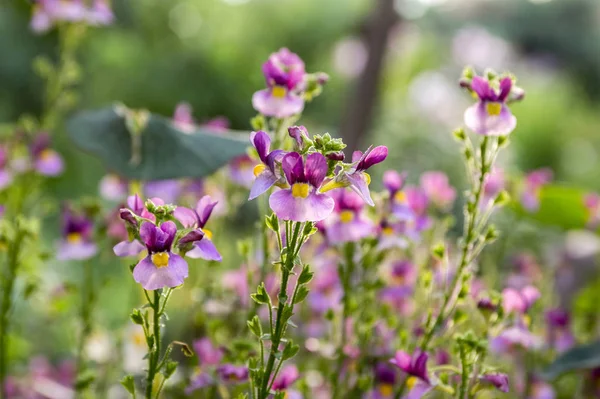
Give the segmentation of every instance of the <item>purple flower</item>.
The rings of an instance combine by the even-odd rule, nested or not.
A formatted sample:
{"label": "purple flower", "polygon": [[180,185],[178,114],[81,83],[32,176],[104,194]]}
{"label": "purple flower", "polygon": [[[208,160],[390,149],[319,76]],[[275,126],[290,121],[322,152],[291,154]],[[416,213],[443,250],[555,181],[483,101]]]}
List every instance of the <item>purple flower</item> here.
{"label": "purple flower", "polygon": [[173,123],[175,127],[182,131],[186,133],[191,133],[196,130],[196,126],[195,121],[192,115],[192,108],[188,103],[182,102],[177,104],[173,117]]}
{"label": "purple flower", "polygon": [[232,382],[236,383],[241,382],[245,382],[248,378],[249,372],[247,366],[237,366],[230,364],[225,364],[217,367],[217,374],[222,381],[227,382]]}
{"label": "purple flower", "polygon": [[421,186],[425,193],[431,201],[441,209],[446,209],[450,207],[456,198],[456,191],[449,183],[447,175],[445,173],[436,171],[426,172],[422,174],[420,180]]}
{"label": "purple flower", "polygon": [[188,266],[186,261],[180,256],[171,252],[171,248],[177,232],[177,226],[171,221],[167,221],[158,226],[150,222],[143,222],[140,229],[140,237],[148,250],[148,255],[137,264],[133,271],[133,276],[136,282],[140,283],[145,290],[154,290],[166,287],[176,287],[182,284],[188,276]]}
{"label": "purple flower", "polygon": [[389,192],[391,197],[393,198],[395,194],[401,190],[405,183],[406,173],[399,173],[394,170],[389,170],[383,173],[383,183],[385,187]]}
{"label": "purple flower", "polygon": [[396,371],[388,365],[383,363],[378,363],[375,367],[374,373],[375,383],[375,387],[370,393],[367,397],[371,399],[387,399],[393,397],[396,380]]}
{"label": "purple flower", "polygon": [[469,129],[479,134],[484,135],[498,136],[510,134],[515,129],[517,121],[505,103],[511,91],[513,84],[510,77],[505,77],[500,80],[498,89],[493,88],[488,81],[484,77],[475,76],[471,83],[471,88],[480,100],[475,104],[466,110],[464,117],[465,123]]}
{"label": "purple flower", "polygon": [[405,352],[400,350],[398,350],[390,361],[390,363],[394,364],[411,377],[415,377],[429,385],[430,381],[428,376],[427,363],[428,357],[427,353],[419,350],[415,351],[412,356]]}
{"label": "purple flower", "polygon": [[334,200],[327,195],[318,192],[328,172],[327,160],[321,153],[313,153],[308,155],[305,162],[300,154],[293,152],[285,155],[282,159],[282,168],[290,188],[280,190],[273,193],[269,199],[269,205],[278,217],[284,220],[290,220],[300,222],[323,220],[330,215],[334,207]]}
{"label": "purple flower", "polygon": [[502,291],[502,304],[504,311],[508,314],[514,312],[522,314],[526,313],[541,295],[538,289],[532,286],[527,286],[520,290],[521,291],[511,288],[507,288]]}
{"label": "purple flower", "polygon": [[538,349],[543,345],[541,339],[533,334],[524,326],[519,324],[506,328],[497,336],[490,341],[490,350],[495,353],[507,353],[515,348]]}
{"label": "purple flower", "polygon": [[182,191],[182,186],[180,181],[173,179],[168,179],[166,180],[160,180],[150,181],[145,183],[143,188],[145,197],[149,198],[158,197],[162,199],[166,203],[176,203]]}
{"label": "purple flower", "polygon": [[[137,222],[133,215],[134,214],[142,218],[154,221],[156,220],[155,216],[146,209],[144,203],[140,197],[136,194],[128,197],[127,202],[129,209],[124,208],[120,210],[120,217],[132,228],[137,228]],[[146,248],[136,239],[130,241],[125,240],[120,242],[113,247],[113,251],[116,256],[122,257],[137,256]],[[152,201],[157,205],[164,205],[164,201],[159,198],[152,198]]]}
{"label": "purple flower", "polygon": [[509,392],[509,384],[508,375],[501,373],[489,373],[481,376],[479,378],[480,381],[485,384],[490,384],[502,392],[506,393]]}
{"label": "purple flower", "polygon": [[487,205],[491,201],[495,200],[495,199],[505,187],[505,182],[504,171],[500,168],[494,167],[488,175],[486,176],[484,186],[484,199],[482,203],[483,205]]}
{"label": "purple flower", "polygon": [[34,5],[32,18],[30,22],[30,26],[33,31],[37,33],[44,33],[60,22],[79,22],[83,21],[93,25],[107,25],[113,22],[114,16],[107,0],[95,0],[90,8],[81,0],[36,0]]}
{"label": "purple flower", "polygon": [[254,175],[254,168],[257,166],[255,161],[251,157],[247,155],[242,155],[242,156],[234,158],[228,165],[229,176],[232,181],[237,184],[243,187],[250,188],[253,186],[255,176]]}
{"label": "purple flower", "polygon": [[195,209],[191,209],[184,207],[177,207],[174,212],[175,218],[179,220],[185,228],[198,227],[204,234],[204,238],[194,242],[194,248],[185,254],[191,258],[201,258],[206,260],[221,261],[222,257],[212,241],[212,232],[205,227],[217,203],[212,201],[210,196],[206,195],[199,200]]}
{"label": "purple flower", "polygon": [[341,287],[336,265],[332,263],[323,266],[319,269],[311,283],[311,294],[308,298],[308,302],[312,312],[320,315],[325,313],[330,309],[336,310],[340,305],[343,294]]}
{"label": "purple flower", "polygon": [[360,197],[354,192],[341,188],[331,191],[331,196],[335,202],[334,212],[327,220],[325,231],[328,241],[333,244],[339,244],[349,242],[357,242],[373,234],[375,230],[375,226],[373,222],[367,218],[364,218],[361,213],[364,203]]}
{"label": "purple flower", "polygon": [[547,310],[546,315],[545,315],[547,327],[547,341],[557,352],[561,353],[571,348],[575,344],[575,340],[570,328],[570,317],[568,312],[559,308]]}
{"label": "purple flower", "polygon": [[191,379],[190,383],[185,389],[185,394],[189,396],[195,391],[211,385],[214,383],[213,378],[206,372],[201,370],[195,374]]}
{"label": "purple flower", "polygon": [[535,170],[529,173],[525,178],[523,191],[521,195],[521,202],[524,208],[530,212],[534,212],[538,210],[539,206],[539,198],[542,187],[551,182],[553,177],[553,173],[551,169],[547,168],[540,168],[542,169]]}
{"label": "purple flower", "polygon": [[254,168],[254,174],[256,178],[251,188],[248,200],[252,200],[265,192],[274,185],[278,183],[285,183],[285,179],[281,176],[279,176],[276,170],[276,162],[281,160],[285,153],[281,150],[270,151],[270,147],[271,141],[269,135],[263,131],[258,131],[251,134],[250,138],[252,143],[255,148],[262,163],[258,165]]}
{"label": "purple flower", "polygon": [[83,260],[88,259],[96,255],[98,249],[96,245],[92,240],[93,228],[93,222],[83,215],[75,214],[68,206],[63,210],[62,233],[62,237],[58,244],[57,255],[57,260]]}
{"label": "purple flower", "polygon": [[99,191],[102,198],[112,201],[120,201],[126,197],[128,192],[128,182],[124,179],[116,175],[112,174],[107,174],[101,179],[100,184]]}
{"label": "purple flower", "polygon": [[8,155],[6,150],[4,147],[0,147],[0,190],[1,190],[7,187],[12,183],[13,179],[13,174],[9,171],[7,167],[8,161]]}
{"label": "purple flower", "polygon": [[204,338],[194,341],[193,347],[199,359],[200,366],[214,366],[220,364],[223,357],[223,350],[214,346],[209,338]]}
{"label": "purple flower", "polygon": [[290,136],[291,137],[295,140],[298,150],[302,150],[304,146],[304,140],[308,137],[308,133],[307,129],[303,126],[292,126],[288,128],[288,132]]}
{"label": "purple flower", "polygon": [[273,390],[278,391],[285,391],[290,387],[298,380],[300,375],[298,370],[295,365],[288,365],[283,368],[278,375],[274,381],[272,387]]}
{"label": "purple flower", "polygon": [[253,95],[252,102],[253,106],[256,110],[264,115],[279,118],[285,118],[301,112],[304,107],[304,100],[299,94],[306,73],[303,61],[295,54],[285,48],[281,48],[277,53],[272,54],[262,68],[268,88],[257,92]]}
{"label": "purple flower", "polygon": [[354,151],[352,159],[353,163],[350,170],[340,172],[336,178],[325,185],[322,191],[325,192],[335,188],[344,187],[349,187],[353,190],[370,206],[374,206],[374,203],[370,195],[369,186],[371,179],[370,175],[365,171],[373,166],[384,161],[388,154],[388,150],[386,146],[378,146],[374,148],[370,147],[365,153],[358,151]]}
{"label": "purple flower", "polygon": [[57,152],[50,148],[50,136],[46,133],[40,133],[34,140],[30,147],[30,152],[32,157],[35,170],[39,173],[46,176],[56,176],[61,174],[64,169],[64,165],[62,157]]}
{"label": "purple flower", "polygon": [[94,2],[91,9],[88,10],[87,17],[87,21],[92,25],[108,25],[112,23],[114,19],[114,15],[111,8],[108,0],[94,0]]}

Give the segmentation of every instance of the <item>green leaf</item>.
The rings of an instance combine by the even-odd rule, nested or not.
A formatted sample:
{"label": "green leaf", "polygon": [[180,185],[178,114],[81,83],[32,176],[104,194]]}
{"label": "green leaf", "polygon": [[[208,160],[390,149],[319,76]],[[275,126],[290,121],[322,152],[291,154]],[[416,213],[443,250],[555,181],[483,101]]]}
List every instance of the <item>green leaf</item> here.
{"label": "green leaf", "polygon": [[173,361],[168,361],[165,366],[165,369],[163,373],[166,379],[170,378],[173,375],[177,368],[178,364],[177,362]]}
{"label": "green leaf", "polygon": [[560,356],[542,372],[542,377],[548,380],[552,380],[561,375],[568,372],[584,369],[591,369],[600,366],[600,340],[592,343],[574,347],[560,355]]}
{"label": "green leaf", "polygon": [[247,321],[247,324],[251,332],[256,336],[260,338],[263,334],[262,333],[262,327],[259,320],[258,316],[255,315],[252,319]]}
{"label": "green leaf", "polygon": [[543,224],[554,226],[564,229],[580,229],[585,227],[587,221],[588,213],[584,205],[584,198],[587,193],[585,190],[573,187],[557,185],[547,185],[540,190],[539,201],[540,205],[538,211],[533,213],[528,212],[518,205],[521,213],[530,217]]}
{"label": "green leaf", "polygon": [[123,387],[132,395],[136,394],[135,393],[135,386],[134,377],[131,375],[126,375],[120,382]]}
{"label": "green leaf", "polygon": [[67,123],[67,129],[71,138],[78,147],[99,157],[111,171],[130,179],[143,180],[154,180],[190,177],[196,178],[208,176],[235,157],[246,154],[246,149],[249,145],[248,133],[238,134],[214,132],[206,128],[199,128],[188,134],[176,128],[170,119],[161,116],[149,114],[148,120],[141,124],[141,132],[139,136],[131,134],[127,127],[126,118],[115,106],[98,110],[81,112],[70,119]]}
{"label": "green leaf", "polygon": [[299,350],[299,346],[295,344],[290,340],[285,347],[282,353],[282,360],[286,360],[291,358],[295,356],[298,352]]}
{"label": "green leaf", "polygon": [[134,309],[132,313],[130,314],[130,318],[134,324],[143,325],[144,323],[144,319],[139,309]]}
{"label": "green leaf", "polygon": [[310,270],[310,266],[307,264],[306,266],[305,264],[298,278],[298,284],[304,285],[311,281],[314,275],[314,273]]}
{"label": "green leaf", "polygon": [[307,297],[309,293],[309,289],[304,285],[303,285],[299,287],[297,293],[295,300],[295,304],[301,303]]}

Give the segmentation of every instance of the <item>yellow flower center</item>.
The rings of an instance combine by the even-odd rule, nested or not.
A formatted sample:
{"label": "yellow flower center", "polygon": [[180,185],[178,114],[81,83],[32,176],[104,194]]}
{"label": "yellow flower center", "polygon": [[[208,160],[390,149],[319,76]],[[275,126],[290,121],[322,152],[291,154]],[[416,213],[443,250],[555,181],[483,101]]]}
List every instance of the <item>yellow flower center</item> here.
{"label": "yellow flower center", "polygon": [[309,194],[309,185],[306,183],[296,183],[292,185],[292,195],[297,198],[297,197],[306,198]]}
{"label": "yellow flower center", "polygon": [[325,192],[338,188],[341,188],[347,186],[343,183],[335,180],[332,180],[330,181],[321,187],[319,191],[324,193]]}
{"label": "yellow flower center", "polygon": [[67,242],[74,244],[82,241],[82,237],[80,233],[69,233],[67,236]]}
{"label": "yellow flower center", "polygon": [[274,86],[272,89],[272,93],[273,97],[279,98],[283,98],[286,96],[287,92],[286,88],[282,86]]}
{"label": "yellow flower center", "polygon": [[169,259],[169,254],[166,252],[160,252],[158,253],[152,254],[151,257],[152,262],[156,267],[160,268],[165,267],[168,265]]}
{"label": "yellow flower center", "polygon": [[394,234],[394,232],[393,228],[389,227],[384,227],[382,231],[384,235],[390,235]]}
{"label": "yellow flower center", "polygon": [[253,170],[253,173],[255,177],[261,174],[266,168],[267,167],[263,164],[259,164],[255,166]]}
{"label": "yellow flower center", "polygon": [[354,212],[353,212],[349,210],[345,210],[341,212],[339,216],[342,223],[347,223],[351,222],[354,218]]}
{"label": "yellow flower center", "polygon": [[50,158],[54,155],[54,151],[51,149],[45,149],[41,151],[39,157],[44,160],[46,160]]}
{"label": "yellow flower center", "polygon": [[415,386],[418,381],[418,378],[414,376],[412,376],[407,378],[406,385],[410,391],[414,386]]}
{"label": "yellow flower center", "polygon": [[371,181],[371,178],[369,174],[365,172],[363,172],[364,178],[366,182],[367,185],[370,185]]}
{"label": "yellow flower center", "polygon": [[210,240],[212,240],[213,235],[212,231],[211,231],[207,229],[203,228],[202,231],[203,231],[206,238]]}
{"label": "yellow flower center", "polygon": [[394,390],[393,386],[390,384],[381,384],[379,388],[379,393],[380,391],[381,395],[385,397],[390,396],[393,394]]}
{"label": "yellow flower center", "polygon": [[404,203],[406,200],[406,195],[403,191],[399,191],[395,193],[394,198],[395,201],[400,203]]}
{"label": "yellow flower center", "polygon": [[501,103],[493,102],[488,102],[486,105],[486,110],[489,116],[496,116],[500,115],[502,109],[502,105]]}

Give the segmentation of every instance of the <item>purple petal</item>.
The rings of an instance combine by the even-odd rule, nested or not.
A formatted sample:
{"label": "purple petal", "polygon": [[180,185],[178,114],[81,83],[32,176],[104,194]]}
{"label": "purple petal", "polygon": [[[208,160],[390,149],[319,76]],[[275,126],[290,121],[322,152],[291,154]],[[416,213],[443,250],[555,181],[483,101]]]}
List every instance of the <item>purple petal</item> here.
{"label": "purple petal", "polygon": [[481,381],[488,383],[492,385],[502,392],[506,393],[509,392],[509,384],[508,375],[501,373],[490,373],[482,376],[480,378]]}
{"label": "purple petal", "polygon": [[205,236],[202,240],[195,242],[193,249],[186,253],[186,257],[187,256],[194,259],[199,258],[210,261],[222,261],[222,257],[215,246],[213,242]]}
{"label": "purple petal", "polygon": [[174,211],[173,216],[186,228],[190,228],[196,226],[199,221],[196,212],[188,208],[182,206],[178,206]]}
{"label": "purple petal", "polygon": [[499,89],[500,87],[500,92],[498,96],[498,101],[504,102],[510,93],[512,88],[512,81],[510,77],[504,77],[500,82]]}
{"label": "purple petal", "polygon": [[36,33],[43,33],[49,30],[52,26],[52,20],[49,14],[40,6],[34,6],[34,12],[32,18],[30,22],[30,28]]}
{"label": "purple petal", "polygon": [[7,187],[12,183],[13,179],[13,174],[8,171],[4,169],[0,171],[0,190],[1,190]]}
{"label": "purple petal", "polygon": [[301,222],[310,221],[319,221],[324,219],[330,215],[334,207],[334,200],[329,196],[322,194],[310,193],[307,198],[293,197],[291,190],[281,190],[271,194],[269,201],[269,205],[276,215],[282,219]]}
{"label": "purple petal", "polygon": [[107,25],[112,23],[114,19],[114,15],[109,5],[106,0],[95,0],[92,9],[88,13],[87,20],[93,25]]}
{"label": "purple petal", "polygon": [[157,243],[158,245],[160,240],[160,245],[162,250],[169,250],[171,247],[177,232],[177,227],[175,223],[171,221],[167,221],[160,225],[160,230],[165,234],[159,235],[161,234],[157,235]]}
{"label": "purple petal", "polygon": [[471,88],[478,96],[482,100],[491,100],[494,96],[491,88],[488,81],[482,77],[476,76],[472,79]]}
{"label": "purple petal", "polygon": [[85,260],[90,258],[96,255],[98,251],[97,246],[93,243],[84,241],[75,243],[71,243],[65,240],[59,242],[58,248],[56,253],[57,259],[62,261],[71,260]]}
{"label": "purple petal", "polygon": [[346,223],[338,221],[328,226],[327,225],[326,233],[328,240],[331,244],[337,244],[349,242],[357,242],[364,238],[368,237],[374,233],[375,226],[370,220],[361,220],[358,216],[350,222]]}
{"label": "purple petal", "polygon": [[324,180],[328,170],[328,166],[326,158],[320,153],[313,153],[307,156],[305,167],[305,177],[313,187],[319,188]]}
{"label": "purple petal", "polygon": [[346,175],[346,176],[350,183],[350,188],[354,191],[370,206],[374,206],[374,203],[370,195],[370,192],[366,178],[363,172],[358,171],[351,174]]}
{"label": "purple petal", "polygon": [[419,382],[412,387],[408,394],[403,397],[403,399],[420,399],[433,389],[433,387],[427,383],[421,382]]}
{"label": "purple petal", "polygon": [[300,113],[304,107],[304,100],[300,97],[289,92],[283,97],[277,97],[272,95],[272,89],[266,89],[257,92],[253,95],[252,102],[254,109],[264,115],[279,118],[285,118]]}
{"label": "purple petal", "polygon": [[139,195],[135,194],[136,195],[130,196],[127,199],[127,204],[130,209],[139,216],[140,216],[145,207],[143,202]]}
{"label": "purple petal", "polygon": [[100,187],[99,189],[101,197],[111,201],[120,201],[127,196],[127,183],[119,177],[115,175],[108,174],[103,177],[100,182]]}
{"label": "purple petal", "polygon": [[153,223],[149,222],[143,222],[140,228],[140,237],[147,248],[151,248],[155,246],[156,242],[156,227]]}
{"label": "purple petal", "polygon": [[271,140],[269,136],[266,132],[262,131],[252,132],[250,139],[254,146],[262,162],[266,164],[266,158],[269,153]]}
{"label": "purple petal", "polygon": [[295,152],[292,152],[285,155],[282,159],[282,167],[288,182],[291,185],[297,182],[306,182],[306,178],[304,172],[303,159],[301,155]]}
{"label": "purple petal", "polygon": [[384,185],[388,191],[394,193],[400,190],[404,184],[404,182],[406,177],[405,173],[401,174],[393,170],[389,170],[383,173],[383,181]]}
{"label": "purple petal", "polygon": [[390,362],[398,367],[402,370],[406,372],[410,369],[411,357],[408,353],[404,352],[405,351],[398,350],[395,354],[394,358],[391,359]]}
{"label": "purple petal", "polygon": [[47,176],[56,176],[62,173],[64,169],[64,164],[62,158],[56,151],[49,149],[44,149],[40,154],[38,158],[36,158],[34,165],[35,169],[41,174]]}
{"label": "purple petal", "polygon": [[495,136],[506,135],[512,132],[515,128],[517,123],[516,119],[511,113],[507,106],[503,104],[501,106],[501,110],[499,115],[489,115],[487,111],[487,103],[482,102],[478,102],[466,110],[464,117],[464,121],[468,128],[479,134]]}
{"label": "purple petal", "polygon": [[388,148],[385,146],[378,146],[367,152],[364,158],[357,167],[358,169],[365,170],[369,169],[370,167],[382,162],[385,160],[388,154]]}
{"label": "purple petal", "polygon": [[[171,179],[167,180],[163,180],[151,181],[144,184],[144,193],[147,198],[151,198],[158,197],[162,199],[165,203],[177,203],[177,198],[181,195],[182,187],[180,181]],[[156,205],[160,205],[159,204],[155,202]]]}
{"label": "purple petal", "polygon": [[157,267],[153,264],[150,256],[144,258],[137,264],[133,271],[134,280],[142,285],[145,290],[154,290],[166,287],[176,287],[182,284],[188,276],[188,266],[186,261],[178,255],[169,252],[169,261],[167,267]]}
{"label": "purple petal", "polygon": [[213,202],[210,196],[206,195],[201,198],[198,202],[196,208],[196,212],[199,217],[199,227],[204,227],[208,220],[214,208],[218,204],[218,200]]}
{"label": "purple petal", "polygon": [[113,247],[113,251],[115,255],[121,257],[136,256],[140,254],[146,248],[137,240],[133,240],[131,241],[123,241],[117,244]]}
{"label": "purple petal", "polygon": [[270,188],[277,182],[278,179],[270,170],[266,169],[257,176],[251,188],[250,193],[248,200],[252,200],[265,192]]}

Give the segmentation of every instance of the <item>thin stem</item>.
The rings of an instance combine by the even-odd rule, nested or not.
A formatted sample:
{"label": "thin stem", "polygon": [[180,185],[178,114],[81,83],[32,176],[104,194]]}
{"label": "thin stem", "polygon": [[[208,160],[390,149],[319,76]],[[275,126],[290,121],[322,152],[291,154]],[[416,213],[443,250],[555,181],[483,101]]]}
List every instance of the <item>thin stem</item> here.
{"label": "thin stem", "polygon": [[459,344],[459,349],[461,364],[461,382],[457,399],[465,399],[467,393],[467,389],[469,385],[468,377],[469,373],[469,366],[466,357],[466,352],[463,344]]}
{"label": "thin stem", "polygon": [[[92,311],[95,298],[93,272],[93,266],[91,262],[88,261],[83,264],[84,272],[83,281],[80,288],[81,292],[81,313],[80,315],[82,327],[77,350],[76,366],[77,376],[81,376],[85,370],[85,345],[92,330]],[[76,388],[79,395],[81,392],[80,388]]]}
{"label": "thin stem", "polygon": [[160,348],[161,344],[160,333],[160,319],[161,313],[160,299],[161,295],[160,290],[154,290],[154,301],[150,303],[153,310],[153,330],[152,334],[153,338],[153,347],[148,349],[150,350],[148,360],[149,365],[146,384],[146,399],[152,399],[154,378],[158,372],[158,368],[160,356]]}
{"label": "thin stem", "polygon": [[9,248],[7,269],[8,273],[4,282],[3,287],[2,304],[0,312],[0,399],[4,399],[4,382],[7,372],[7,339],[10,319],[9,312],[12,307],[12,300],[15,280],[17,276],[17,272],[19,265],[19,257],[24,234],[22,231],[18,230],[14,242],[12,242]]}

